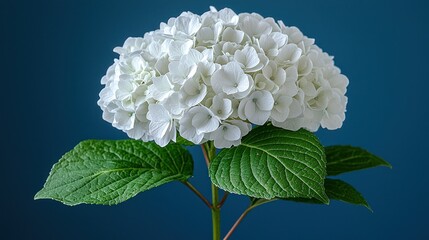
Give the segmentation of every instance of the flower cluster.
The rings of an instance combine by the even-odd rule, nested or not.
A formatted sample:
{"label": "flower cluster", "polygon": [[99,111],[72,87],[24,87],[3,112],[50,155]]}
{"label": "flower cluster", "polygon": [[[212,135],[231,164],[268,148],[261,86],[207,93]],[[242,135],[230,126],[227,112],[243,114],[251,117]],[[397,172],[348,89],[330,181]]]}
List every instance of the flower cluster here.
{"label": "flower cluster", "polygon": [[345,117],[347,99],[345,95],[348,80],[334,64],[333,58],[319,48],[312,39],[307,37],[296,27],[288,27],[281,21],[276,22],[273,18],[264,18],[257,14],[242,13],[238,15],[228,8],[218,11],[213,7],[201,16],[188,12],[184,12],[176,18],[170,18],[167,23],[161,23],[160,29],[147,33],[142,37],[128,38],[122,47],[117,47],[113,50],[120,55],[101,80],[105,87],[100,93],[98,104],[103,109],[103,118],[117,128],[127,133],[129,137],[146,141],[153,140],[163,147],[171,141],[176,141],[177,133],[182,137],[196,144],[212,140],[217,148],[224,148],[239,145],[242,137],[250,131],[253,125],[261,125],[270,122],[275,126],[291,130],[304,128],[314,132],[320,127],[334,129],[341,127]]}

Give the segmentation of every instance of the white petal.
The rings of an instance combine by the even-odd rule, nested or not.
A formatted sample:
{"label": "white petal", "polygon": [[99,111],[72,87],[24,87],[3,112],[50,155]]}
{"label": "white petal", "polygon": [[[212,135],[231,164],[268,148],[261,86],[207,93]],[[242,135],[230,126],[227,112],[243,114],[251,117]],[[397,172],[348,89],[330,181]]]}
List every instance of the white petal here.
{"label": "white petal", "polygon": [[150,104],[148,108],[147,119],[152,121],[159,122],[167,122],[171,120],[171,118],[168,112],[162,105],[156,104]]}
{"label": "white petal", "polygon": [[272,37],[265,34],[261,36],[259,40],[260,47],[266,52],[264,53],[268,53],[269,50],[273,49],[277,49],[278,47],[277,43],[276,43]]}
{"label": "white petal", "polygon": [[[240,67],[240,65],[236,62],[231,62],[227,64],[222,68],[230,75],[231,75],[230,77],[234,78],[238,78],[242,75],[244,74],[244,73]],[[235,82],[238,82],[238,80],[235,80]]]}
{"label": "white petal", "polygon": [[296,82],[298,78],[298,71],[296,67],[295,66],[291,66],[286,69],[286,81],[289,82]]}
{"label": "white petal", "polygon": [[239,63],[234,62],[230,62],[220,69],[214,73],[211,81],[214,91],[219,94],[219,88],[221,88],[224,93],[229,94],[234,94],[234,93],[247,91],[249,88],[249,81],[247,76],[240,67]]}
{"label": "white petal", "polygon": [[202,43],[206,42],[213,41],[215,37],[214,36],[214,32],[212,28],[208,27],[202,27],[198,32],[196,36],[198,41],[198,42],[202,42]]}
{"label": "white petal", "polygon": [[176,134],[175,136],[175,133],[177,132],[172,132],[172,131],[160,138],[154,138],[154,140],[159,146],[164,147],[171,141],[169,140],[173,140],[175,141]]}
{"label": "white petal", "polygon": [[269,111],[273,108],[274,100],[272,95],[270,92],[263,90],[261,91],[256,91],[252,94],[254,101],[259,109],[265,111]]}
{"label": "white petal", "polygon": [[286,120],[289,114],[289,107],[293,100],[292,99],[290,96],[281,95],[276,98],[275,103],[273,109],[271,113],[271,118],[275,120],[275,121],[282,122]]}
{"label": "white petal", "polygon": [[250,85],[248,77],[244,74],[243,74],[239,76],[239,78],[235,79],[238,81],[238,85],[236,86],[237,92],[244,92],[249,89],[249,85]]}
{"label": "white petal", "polygon": [[252,101],[250,100],[252,99],[246,98],[242,100],[241,101],[239,104],[237,113],[240,119],[244,120],[248,119],[247,118],[245,114],[245,108],[248,101]]}
{"label": "white petal", "polygon": [[[197,88],[184,90],[182,87],[182,90],[180,91],[180,95],[181,97],[180,102],[185,106],[189,107],[194,106],[198,104],[203,100],[207,93],[207,89],[206,85],[202,84],[203,85],[197,85]],[[189,80],[187,81],[191,81],[193,80]]]}
{"label": "white petal", "polygon": [[297,99],[293,99],[289,107],[289,117],[291,118],[295,118],[301,115],[303,111],[302,106]]}
{"label": "white petal", "polygon": [[235,141],[240,139],[241,137],[241,132],[239,127],[232,125],[228,124],[225,124],[219,128],[225,128],[226,126],[226,130],[223,129],[224,133],[224,136],[225,140],[231,141]]}
{"label": "white petal", "polygon": [[193,119],[192,124],[196,129],[197,134],[206,133],[212,132],[212,131],[216,130],[219,125],[219,121],[213,118],[208,118],[206,117],[208,116],[203,113],[198,113]]}
{"label": "white petal", "polygon": [[149,132],[156,140],[157,138],[159,139],[165,136],[170,126],[170,123],[168,122],[161,122],[151,121],[149,124]]}
{"label": "white petal", "polygon": [[114,116],[114,120],[112,124],[117,128],[123,130],[127,130],[131,129],[134,125],[135,117],[134,113],[122,110],[118,110],[115,114]]}
{"label": "white petal", "polygon": [[180,61],[186,63],[190,65],[199,63],[199,62],[203,61],[204,55],[198,51],[194,49],[191,49],[188,54],[184,55],[181,59]]}
{"label": "white petal", "polygon": [[228,122],[240,128],[241,133],[241,137],[245,136],[246,135],[251,131],[252,127],[253,126],[249,123],[244,122],[240,120],[232,120]]}
{"label": "white petal", "polygon": [[210,134],[209,138],[213,140],[214,142],[215,147],[219,149],[226,148],[227,148],[231,147],[233,143],[224,139],[224,135],[223,133],[222,126],[215,131]]}
{"label": "white petal", "polygon": [[280,64],[292,64],[296,63],[299,59],[301,55],[302,51],[296,44],[288,44],[283,47],[280,50],[276,59],[276,61]]}
{"label": "white petal", "polygon": [[277,109],[273,109],[271,112],[271,116],[270,117],[274,120],[280,122],[284,122],[287,118],[289,113],[289,109],[287,109],[289,108],[285,109],[285,111],[278,111]]}
{"label": "white petal", "polygon": [[267,34],[271,33],[272,29],[272,27],[268,23],[261,21],[254,15],[247,15],[242,18],[240,17],[239,25],[241,30],[243,31],[251,37],[256,36],[254,37],[258,37],[263,34]]}
{"label": "white petal", "polygon": [[201,84],[197,81],[199,80],[192,79],[188,79],[183,85],[181,89],[181,91],[188,95],[197,95],[201,88],[200,85]]}
{"label": "white petal", "polygon": [[283,45],[287,43],[288,37],[287,35],[279,32],[274,32],[270,34],[270,35],[276,43],[277,43],[278,47],[282,47]]}
{"label": "white petal", "polygon": [[349,82],[348,78],[345,75],[339,74],[335,76],[330,78],[329,79],[330,84],[332,88],[335,88],[340,89],[341,93],[344,94],[346,93],[346,89],[349,83]]}
{"label": "white petal", "polygon": [[142,104],[137,108],[137,109],[135,114],[137,119],[141,122],[147,122],[148,120],[146,116],[148,112],[148,106],[147,102]]}
{"label": "white petal", "polygon": [[277,66],[277,64],[271,61],[262,69],[262,73],[266,78],[271,79],[274,74],[274,72]]}
{"label": "white petal", "polygon": [[165,74],[164,76],[153,78],[153,83],[154,84],[149,87],[149,92],[151,92],[153,98],[159,101],[161,101],[167,98],[168,97],[173,93],[172,88],[173,90],[173,86],[171,83],[169,79]]}
{"label": "white petal", "polygon": [[289,130],[294,131],[296,131],[303,127],[304,123],[302,118],[292,118],[294,119],[289,119],[284,122],[271,121],[274,126]]}
{"label": "white petal", "polygon": [[226,98],[224,94],[219,94],[215,96],[214,95],[212,105],[210,108],[211,111],[217,116],[221,119],[225,119],[229,117],[232,113],[232,102],[230,99]]}
{"label": "white petal", "polygon": [[180,101],[180,96],[178,92],[175,92],[172,94],[167,98],[163,101],[159,103],[162,104],[167,111],[173,115],[178,116],[183,112],[184,108],[181,106]]}
{"label": "white petal", "polygon": [[225,70],[223,69],[219,69],[213,73],[213,75],[210,80],[211,85],[215,93],[221,93],[222,91],[223,80],[226,75],[225,74]]}
{"label": "white petal", "polygon": [[200,144],[203,138],[204,134],[197,134],[195,128],[188,128],[190,129],[182,130],[181,135],[182,136],[188,140],[194,143],[195,144]]}
{"label": "white petal", "polygon": [[201,107],[197,109],[201,110],[197,113],[195,115],[192,119],[192,126],[196,127],[197,134],[212,132],[212,131],[216,130],[219,125],[219,120],[212,114],[210,110],[204,107]]}
{"label": "white petal", "polygon": [[175,41],[174,41],[170,44],[168,52],[171,61],[172,60],[179,60],[181,57],[189,52],[193,45],[193,41],[192,40],[188,40],[180,41],[182,40],[177,40]]}
{"label": "white petal", "polygon": [[306,97],[315,97],[317,94],[317,90],[312,81],[305,78],[307,77],[304,77],[300,79],[299,86],[302,90],[305,93]]}
{"label": "white petal", "polygon": [[303,56],[299,59],[298,64],[298,72],[300,76],[308,75],[311,71],[313,67],[313,65],[310,59],[311,58],[305,57],[307,56]]}
{"label": "white petal", "polygon": [[192,35],[196,33],[199,29],[201,27],[201,23],[199,19],[200,18],[195,15],[191,15],[193,16],[178,16],[180,17],[176,18],[175,25],[176,29],[188,35]]}
{"label": "white petal", "polygon": [[239,16],[232,10],[228,8],[225,8],[219,11],[219,19],[221,19],[224,25],[227,26],[233,26],[237,25],[239,20]]}
{"label": "white petal", "polygon": [[133,139],[141,139],[146,132],[146,130],[143,126],[143,123],[139,122],[136,121],[133,128],[129,130],[126,131],[126,132],[128,136],[129,137]]}
{"label": "white petal", "polygon": [[239,50],[235,52],[234,57],[235,60],[243,65],[245,69],[249,69],[253,68],[258,65],[260,61],[258,55],[256,51],[253,47],[247,46],[242,50]]}
{"label": "white petal", "polygon": [[248,85],[247,83],[248,87],[249,86],[246,90],[242,92],[238,92],[234,94],[233,93],[234,98],[239,99],[241,99],[249,95],[249,93],[253,90],[254,86],[254,82],[251,76],[249,75],[245,75],[247,78]]}
{"label": "white petal", "polygon": [[212,134],[211,132],[210,138],[213,140],[215,148],[220,149],[224,148],[228,148],[232,146],[233,145],[228,143],[230,142],[225,141],[222,137],[220,132],[216,131],[215,130]]}
{"label": "white petal", "polygon": [[166,56],[157,60],[157,62],[155,64],[155,68],[161,76],[167,73],[168,71],[168,66],[169,64],[168,57]]}
{"label": "white petal", "polygon": [[166,74],[160,77],[153,78],[153,83],[157,90],[162,92],[163,91],[168,91],[172,89],[173,87],[173,86],[170,81]]}
{"label": "white petal", "polygon": [[257,108],[255,103],[251,101],[248,101],[245,107],[244,111],[247,118],[251,123],[259,125],[263,125],[268,120],[270,113],[269,111],[264,111],[260,110]]}
{"label": "white petal", "polygon": [[204,134],[197,134],[196,129],[192,124],[192,120],[195,115],[195,114],[199,112],[199,107],[193,107],[195,108],[191,108],[185,112],[183,116],[180,120],[180,125],[179,129],[180,135],[188,140],[193,142],[195,144],[200,144],[203,138]]}
{"label": "white petal", "polygon": [[233,42],[237,43],[241,43],[243,39],[244,35],[244,32],[239,30],[235,30],[229,27],[227,27],[223,32],[222,37],[222,41]]}

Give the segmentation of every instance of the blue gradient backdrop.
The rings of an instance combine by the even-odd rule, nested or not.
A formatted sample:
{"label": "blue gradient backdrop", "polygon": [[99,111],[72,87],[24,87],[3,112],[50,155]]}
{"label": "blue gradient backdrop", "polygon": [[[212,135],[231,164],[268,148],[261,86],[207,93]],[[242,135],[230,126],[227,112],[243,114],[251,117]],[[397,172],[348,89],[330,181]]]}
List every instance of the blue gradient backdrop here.
{"label": "blue gradient backdrop", "polygon": [[[429,239],[429,188],[427,147],[428,141],[428,47],[429,39],[427,5],[422,1],[310,1],[175,1],[156,0],[151,1],[7,1],[0,3],[2,53],[1,76],[1,121],[2,131],[1,158],[0,239],[210,239],[210,212],[191,192],[179,183],[172,183],[144,193],[124,203],[113,207],[89,205],[69,207],[53,201],[33,201],[33,195],[42,187],[51,167],[62,155],[83,139],[121,139],[127,136],[101,119],[101,112],[96,103],[101,86],[99,80],[116,55],[111,51],[129,36],[142,36],[145,32],[158,28],[160,22],[187,10],[200,14],[211,5],[221,8],[227,6],[238,12],[255,12],[283,20],[288,25],[298,26],[305,34],[316,39],[316,43],[336,58],[336,63],[350,79],[347,119],[343,128],[336,131],[319,131],[318,135],[324,144],[350,144],[366,148],[391,162],[394,169],[378,168],[341,176],[363,193],[374,209],[374,214],[364,208],[333,201],[329,207],[286,202],[278,202],[265,205],[252,211],[233,235],[233,239]],[[247,205],[247,198],[232,196],[223,210],[223,235]],[[191,181],[208,196],[209,181],[199,148],[191,148],[195,160],[195,176]]]}

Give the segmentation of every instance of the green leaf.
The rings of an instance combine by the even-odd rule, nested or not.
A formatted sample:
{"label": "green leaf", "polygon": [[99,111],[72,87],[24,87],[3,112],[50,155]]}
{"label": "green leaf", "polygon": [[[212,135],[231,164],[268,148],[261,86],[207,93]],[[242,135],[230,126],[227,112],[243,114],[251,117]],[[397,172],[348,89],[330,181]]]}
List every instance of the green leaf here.
{"label": "green leaf", "polygon": [[329,198],[332,199],[342,201],[348,203],[365,206],[367,208],[371,211],[373,211],[372,210],[368,203],[361,194],[354,187],[347,183],[341,180],[335,179],[331,179],[327,178],[326,180],[325,178],[325,186],[326,192]]}
{"label": "green leaf", "polygon": [[[371,211],[372,210],[368,203],[364,198],[354,187],[347,183],[341,180],[327,178],[324,185],[327,196],[332,200],[337,200],[353,204],[365,206],[367,208]],[[282,198],[274,199],[275,200],[285,200],[297,202],[317,204],[323,204],[320,200],[313,198]],[[272,200],[251,198],[251,206],[258,206],[268,202],[274,201]]]}
{"label": "green leaf", "polygon": [[363,149],[357,147],[347,146],[330,146],[325,148],[326,157],[327,163],[327,172],[328,176],[336,175],[347,172],[368,168],[379,166],[385,166],[390,168],[392,167],[389,163],[382,159],[374,155]]}
{"label": "green leaf", "polygon": [[212,161],[210,165],[210,176],[213,183],[220,188],[233,193],[246,195],[257,198],[271,199],[276,198],[299,197],[309,198],[314,197],[325,203],[330,202],[325,193],[323,184],[326,173],[324,150],[315,135],[303,129],[294,132],[266,125],[254,129],[246,136],[242,140],[241,145],[227,149],[223,149]]}
{"label": "green leaf", "polygon": [[43,189],[36,194],[35,199],[51,199],[59,201],[67,205],[76,205],[81,203],[110,205],[120,203],[134,196],[139,193],[175,180],[184,181],[193,175],[193,163],[191,154],[178,144],[170,144],[163,148],[152,142],[146,142],[134,140],[88,140],[80,143],[72,150],[64,155],[53,167]]}

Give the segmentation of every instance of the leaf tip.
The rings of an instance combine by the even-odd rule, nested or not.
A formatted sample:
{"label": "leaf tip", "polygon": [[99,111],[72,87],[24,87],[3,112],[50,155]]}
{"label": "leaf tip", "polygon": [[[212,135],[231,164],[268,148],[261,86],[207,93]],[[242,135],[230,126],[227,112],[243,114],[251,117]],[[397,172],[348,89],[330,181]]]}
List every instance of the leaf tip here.
{"label": "leaf tip", "polygon": [[46,198],[43,196],[43,189],[42,189],[36,193],[33,198],[34,200],[38,200]]}
{"label": "leaf tip", "polygon": [[393,169],[393,167],[389,162],[385,161],[384,160],[385,164],[383,166],[390,168],[388,169]]}
{"label": "leaf tip", "polygon": [[374,212],[370,205],[366,204],[367,205],[363,205],[372,213],[374,213]]}
{"label": "leaf tip", "polygon": [[326,205],[330,205],[330,201],[329,198],[324,201],[322,203]]}
{"label": "leaf tip", "polygon": [[326,205],[329,205],[330,204],[330,200],[327,194],[325,193],[322,195],[320,195],[315,198],[317,199],[322,203]]}
{"label": "leaf tip", "polygon": [[364,206],[366,208],[372,213],[374,212],[369,203],[362,197],[362,201],[363,200],[359,205]]}

